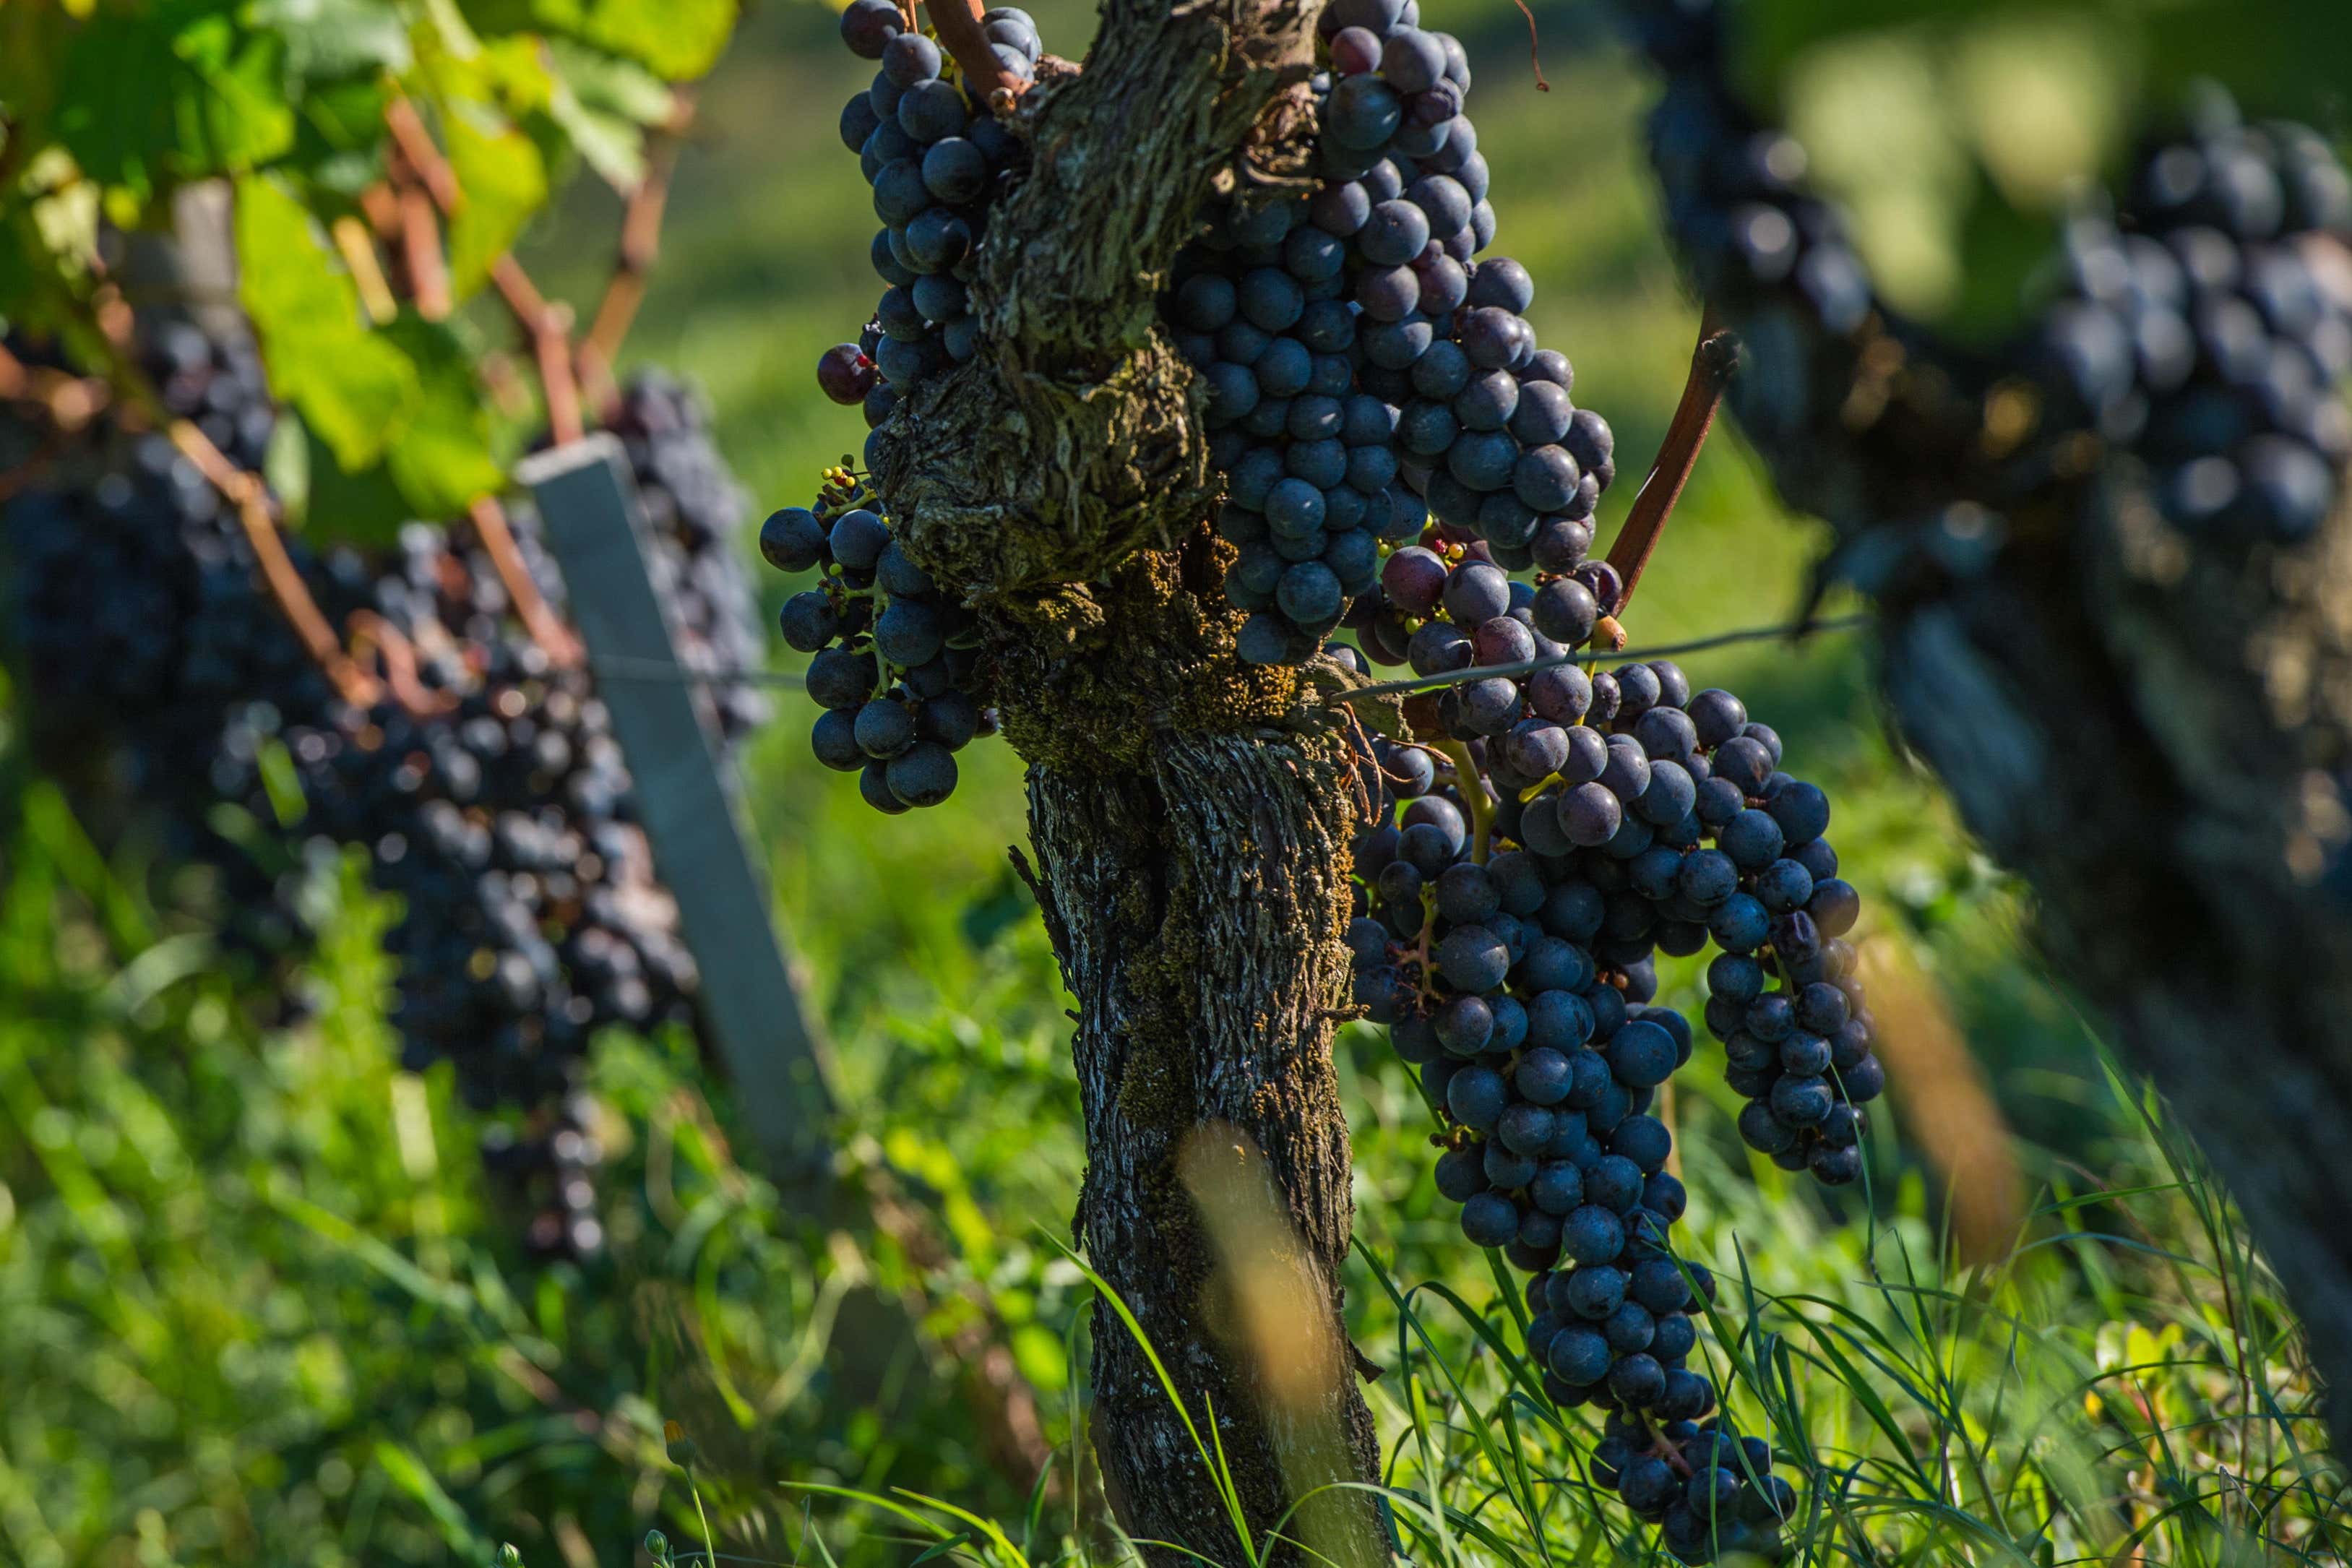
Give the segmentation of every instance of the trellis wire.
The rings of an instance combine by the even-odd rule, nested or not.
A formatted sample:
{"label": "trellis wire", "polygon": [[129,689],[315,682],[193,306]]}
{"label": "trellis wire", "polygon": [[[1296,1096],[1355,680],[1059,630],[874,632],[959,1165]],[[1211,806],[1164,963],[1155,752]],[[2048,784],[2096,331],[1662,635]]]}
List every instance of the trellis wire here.
{"label": "trellis wire", "polygon": [[1749,642],[1786,638],[1793,642],[1816,634],[1857,630],[1870,623],[1870,616],[1857,614],[1826,620],[1806,620],[1737,629],[1682,642],[1614,651],[1588,647],[1559,655],[1500,665],[1467,667],[1430,676],[1381,682],[1334,694],[1331,701],[1351,701],[1370,697],[1432,690],[1488,678],[1516,678],[1570,664],[1633,663]]}
{"label": "trellis wire", "polygon": [[[1634,662],[1704,651],[1738,644],[1786,638],[1793,642],[1821,635],[1858,630],[1871,622],[1868,615],[1858,614],[1825,619],[1808,619],[1735,629],[1696,639],[1614,651],[1588,647],[1565,654],[1496,666],[1473,666],[1435,675],[1381,682],[1334,694],[1330,701],[1352,701],[1363,698],[1431,690],[1489,678],[1516,678],[1573,663]],[[592,661],[598,676],[626,680],[667,680],[703,685],[734,683],[795,689],[805,683],[799,674],[762,669],[700,669],[657,659],[606,654]]]}

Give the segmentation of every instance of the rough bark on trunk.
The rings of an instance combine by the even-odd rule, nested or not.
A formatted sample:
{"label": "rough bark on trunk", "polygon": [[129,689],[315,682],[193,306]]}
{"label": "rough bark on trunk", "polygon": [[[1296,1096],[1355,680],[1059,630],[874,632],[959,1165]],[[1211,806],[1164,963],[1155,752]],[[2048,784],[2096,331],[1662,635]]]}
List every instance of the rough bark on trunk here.
{"label": "rough bark on trunk", "polygon": [[[1347,809],[1328,742],[1298,743],[1202,732],[1167,736],[1142,770],[1103,773],[1042,763],[1030,773],[1031,820],[1048,924],[1080,1014],[1074,1053],[1086,1110],[1089,1166],[1075,1227],[1096,1268],[1129,1305],[1206,1435],[1213,1422],[1255,1531],[1262,1532],[1295,1500],[1297,1416],[1266,1395],[1264,1369],[1238,1352],[1216,1289],[1213,1254],[1177,1166],[1189,1135],[1212,1121],[1247,1132],[1277,1176],[1292,1226],[1328,1289],[1324,1308],[1339,1321],[1338,1279],[1352,1225],[1347,1130],[1331,1067],[1329,1006],[1346,997],[1346,962],[1336,942],[1346,914]],[[1223,1562],[1235,1557],[1234,1528],[1208,1471],[1137,1342],[1106,1313],[1096,1321],[1097,1451],[1121,1518],[1130,1533],[1184,1544]],[[1331,1384],[1321,1417],[1346,1435],[1348,1468],[1315,1481],[1351,1480],[1374,1472],[1378,1449],[1369,1413],[1348,1380]],[[1359,1509],[1365,1542],[1377,1539],[1376,1518]]]}
{"label": "rough bark on trunk", "polygon": [[[1188,1136],[1213,1124],[1255,1143],[1328,1312],[1332,1344],[1344,1344],[1339,1281],[1351,1223],[1348,1142],[1330,1061],[1333,1010],[1347,1004],[1347,849],[1355,790],[1345,745],[1300,673],[1241,666],[1221,579],[1231,552],[1204,526],[1213,490],[1192,374],[1155,322],[1158,292],[1218,181],[1248,143],[1246,180],[1283,167],[1312,43],[1315,3],[1111,1],[1083,72],[1050,59],[1016,120],[1032,162],[992,214],[971,296],[986,344],[975,360],[918,388],[882,430],[875,467],[911,555],[972,605],[984,629],[1007,738],[1027,761],[1038,891],[1068,986],[1080,1003],[1076,1052],[1090,1163],[1075,1227],[1093,1263],[1135,1313],[1204,1436],[1213,1419],[1256,1548],[1297,1497],[1299,1425],[1339,1434],[1318,1480],[1371,1480],[1378,1458],[1370,1417],[1349,1377],[1333,1378],[1312,1411],[1276,1397],[1226,1322],[1215,1256],[1179,1169]],[[1244,1557],[1233,1520],[1142,1352],[1107,1310],[1096,1321],[1096,1442],[1107,1486],[1127,1531],[1231,1563]],[[1318,1550],[1358,1563],[1386,1555],[1370,1500],[1353,1492],[1329,1510]],[[1172,1549],[1150,1549],[1170,1565],[1197,1561]]]}

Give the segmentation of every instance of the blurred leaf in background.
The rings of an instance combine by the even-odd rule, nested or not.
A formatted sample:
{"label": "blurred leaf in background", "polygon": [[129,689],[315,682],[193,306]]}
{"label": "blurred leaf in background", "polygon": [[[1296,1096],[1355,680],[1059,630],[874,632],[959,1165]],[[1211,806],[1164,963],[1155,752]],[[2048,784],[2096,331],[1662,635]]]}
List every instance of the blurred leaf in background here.
{"label": "blurred leaf in background", "polygon": [[1784,125],[1806,146],[1813,183],[1851,212],[1856,243],[1886,300],[1963,339],[1995,342],[2017,328],[2065,215],[2080,204],[2100,205],[2120,173],[2137,129],[2191,113],[2202,81],[2225,81],[2251,118],[2277,114],[2326,125],[2341,121],[2343,83],[2352,66],[2352,15],[2332,0],[2180,0],[2168,4],[2112,5],[2079,0],[1753,0],[1739,9],[1737,71],[1766,120]]}

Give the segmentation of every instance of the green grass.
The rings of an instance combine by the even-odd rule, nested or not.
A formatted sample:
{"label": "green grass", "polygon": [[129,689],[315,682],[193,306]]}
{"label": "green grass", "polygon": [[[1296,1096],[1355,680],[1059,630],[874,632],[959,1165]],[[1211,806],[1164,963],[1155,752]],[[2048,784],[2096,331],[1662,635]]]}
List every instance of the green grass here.
{"label": "green grass", "polygon": [[[1083,1167],[1063,995],[1039,922],[1004,854],[1025,837],[1018,758],[983,744],[950,806],[883,820],[806,754],[807,703],[789,691],[750,755],[751,799],[785,921],[835,1044],[845,1148],[882,1151],[940,1222],[948,1280],[986,1302],[1061,1454],[1051,1497],[990,1464],[939,1321],[918,1338],[899,1320],[910,1264],[862,1226],[829,1230],[732,1158],[724,1096],[701,1083],[685,1041],[608,1038],[598,1051],[613,1253],[593,1268],[534,1264],[477,1171],[480,1127],[439,1076],[395,1073],[375,936],[387,913],[348,868],[321,892],[326,944],[302,974],[308,1016],[278,1024],[129,844],[105,857],[0,736],[0,1562],[17,1564],[484,1563],[507,1540],[532,1564],[636,1563],[656,1527],[685,1563],[710,1538],[726,1561],[907,1564],[935,1542],[1003,1566],[1119,1559],[1122,1547],[1072,1485],[1090,1333],[1120,1331],[1061,1247]],[[1933,1054],[1896,1083],[1873,1138],[1870,1192],[1827,1198],[1746,1154],[1704,1062],[1679,1095],[1692,1251],[1727,1281],[1709,1348],[1743,1424],[1770,1433],[1802,1482],[1814,1556],[1889,1563],[2237,1563],[2341,1558],[2343,1524],[2292,1317],[2204,1167],[2105,1058],[2021,936],[2027,912],[1880,725],[1859,638],[1729,648],[1689,661],[1696,679],[1739,689],[1838,801],[1837,843],[1919,1017],[1952,1016],[2015,1137],[2025,1210],[1966,1267],[1946,1247],[1947,1194],[1997,1198],[1999,1170],[1952,1156],[1971,1080]],[[870,207],[832,123],[855,70],[814,7],[763,9],[709,92],[634,354],[688,372],[713,395],[730,457],[766,505],[806,500],[817,468],[861,438],[856,419],[817,397],[809,366],[871,308]],[[1509,1300],[1431,1187],[1423,1100],[1370,1030],[1349,1029],[1339,1056],[1358,1161],[1349,1328],[1385,1374],[1370,1386],[1398,1525],[1415,1562],[1570,1564],[1644,1549],[1582,1485],[1583,1425],[1528,1398]],[[1533,89],[1515,11],[1486,0],[1465,10],[1507,250],[1535,270],[1542,335],[1576,359],[1579,399],[1609,413],[1635,475],[1676,394],[1696,322],[1659,246],[1633,141],[1645,88],[1610,55],[1576,52],[1577,17],[1544,10],[1552,92]],[[1780,512],[1728,434],[1703,462],[1632,626],[1658,643],[1785,616],[1801,602],[1817,531]],[[610,200],[584,194],[534,236],[533,266],[579,295],[609,243]],[[1090,22],[1070,3],[1039,8],[1050,40],[1075,55]],[[666,1455],[663,1422],[678,1420],[698,1448],[691,1481]],[[1696,1005],[1696,965],[1666,965],[1666,1000]]]}

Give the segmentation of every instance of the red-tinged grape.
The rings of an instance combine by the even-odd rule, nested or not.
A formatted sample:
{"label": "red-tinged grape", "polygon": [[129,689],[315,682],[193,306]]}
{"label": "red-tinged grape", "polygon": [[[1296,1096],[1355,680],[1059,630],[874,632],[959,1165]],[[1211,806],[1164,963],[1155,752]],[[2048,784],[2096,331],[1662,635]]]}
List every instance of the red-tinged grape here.
{"label": "red-tinged grape", "polygon": [[833,402],[845,405],[861,404],[876,385],[879,375],[875,363],[856,343],[842,343],[827,350],[818,358],[817,379],[821,391]]}

